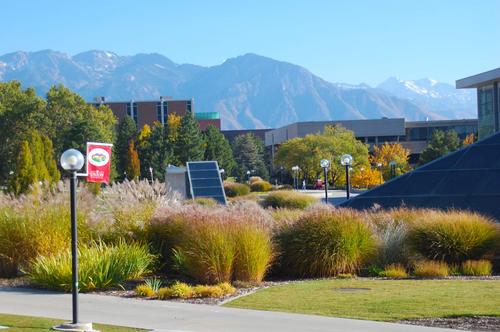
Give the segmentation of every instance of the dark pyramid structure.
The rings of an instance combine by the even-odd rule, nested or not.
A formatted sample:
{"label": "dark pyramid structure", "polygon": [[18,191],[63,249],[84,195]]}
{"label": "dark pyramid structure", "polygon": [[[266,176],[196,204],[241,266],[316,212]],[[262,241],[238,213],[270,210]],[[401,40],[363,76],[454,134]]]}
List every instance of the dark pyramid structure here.
{"label": "dark pyramid structure", "polygon": [[498,133],[427,164],[413,171],[398,177],[378,187],[368,191],[340,204],[340,206],[358,209],[366,209],[371,208],[375,205],[379,205],[383,208],[389,208],[403,206],[419,208],[456,209],[475,211],[500,221],[500,133]]}

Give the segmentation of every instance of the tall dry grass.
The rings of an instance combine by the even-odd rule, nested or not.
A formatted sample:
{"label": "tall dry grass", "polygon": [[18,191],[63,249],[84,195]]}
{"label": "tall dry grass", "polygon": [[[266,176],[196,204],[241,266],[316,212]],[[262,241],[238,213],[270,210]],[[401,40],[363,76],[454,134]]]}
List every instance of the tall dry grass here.
{"label": "tall dry grass", "polygon": [[370,229],[364,222],[360,213],[347,209],[337,209],[324,205],[317,205],[306,212],[297,222],[282,228],[277,237],[280,249],[280,261],[282,270],[289,275],[305,277],[327,277],[345,273],[355,273],[364,262],[373,252],[375,248],[375,240]]}

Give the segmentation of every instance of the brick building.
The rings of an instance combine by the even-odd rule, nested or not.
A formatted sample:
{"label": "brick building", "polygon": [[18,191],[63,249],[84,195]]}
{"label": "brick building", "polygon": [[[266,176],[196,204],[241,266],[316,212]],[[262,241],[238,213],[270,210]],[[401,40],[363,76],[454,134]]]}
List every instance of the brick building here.
{"label": "brick building", "polygon": [[127,115],[132,117],[136,123],[138,128],[142,128],[145,124],[152,125],[156,120],[164,125],[167,120],[168,114],[173,113],[183,116],[190,112],[194,113],[202,131],[209,125],[213,125],[219,129],[221,128],[220,116],[218,112],[194,112],[194,99],[184,100],[174,100],[161,97],[158,101],[116,101],[110,102],[101,97],[94,104],[97,106],[104,105],[108,106],[119,120],[123,119]]}

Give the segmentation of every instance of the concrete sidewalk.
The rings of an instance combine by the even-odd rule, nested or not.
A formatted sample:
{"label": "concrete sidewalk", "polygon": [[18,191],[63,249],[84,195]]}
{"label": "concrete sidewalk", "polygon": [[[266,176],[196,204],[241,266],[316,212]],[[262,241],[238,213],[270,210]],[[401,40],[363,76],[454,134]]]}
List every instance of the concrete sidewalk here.
{"label": "concrete sidewalk", "polygon": [[[434,331],[451,332],[451,329],[441,329],[358,320],[324,317],[320,316],[237,309],[206,305],[189,304],[165,301],[129,299],[110,296],[87,294],[80,294],[79,299],[81,321],[142,328],[160,331],[183,332],[230,332],[264,331],[282,332],[305,332],[376,331],[385,332],[406,331],[411,332],[415,331],[430,332]],[[0,287],[0,313],[45,317],[71,320],[71,295],[27,289]]]}

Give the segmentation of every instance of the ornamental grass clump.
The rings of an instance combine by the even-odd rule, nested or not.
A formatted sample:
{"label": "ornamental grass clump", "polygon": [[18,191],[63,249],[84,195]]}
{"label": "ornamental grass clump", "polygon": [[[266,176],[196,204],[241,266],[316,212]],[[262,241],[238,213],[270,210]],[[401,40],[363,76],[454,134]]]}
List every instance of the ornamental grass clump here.
{"label": "ornamental grass clump", "polygon": [[157,181],[151,183],[147,180],[138,181],[136,180],[130,181],[126,180],[121,183],[114,183],[110,186],[103,189],[97,199],[96,209],[92,215],[92,227],[94,230],[95,236],[109,243],[115,243],[122,240],[143,241],[146,237],[145,231],[156,209],[169,207],[174,208],[180,205],[181,200],[179,195],[175,192],[167,188],[164,183]]}
{"label": "ornamental grass clump", "polygon": [[420,220],[414,224],[409,233],[409,242],[415,252],[424,257],[431,260],[441,260],[450,263],[459,263],[471,259],[480,259],[486,255],[493,253],[498,238],[498,226],[486,218],[476,213],[461,211],[428,211],[422,214]]}
{"label": "ornamental grass clump", "polygon": [[447,263],[442,261],[438,261],[422,260],[424,261],[419,261],[415,263],[414,270],[414,275],[418,277],[425,278],[434,278],[447,277],[450,273],[450,269]]}
{"label": "ornamental grass clump", "polygon": [[280,208],[297,209],[305,209],[313,204],[317,202],[317,199],[309,195],[296,192],[292,191],[273,191],[264,199],[263,204],[264,207]]}
{"label": "ornamental grass clump", "polygon": [[379,277],[382,277],[394,279],[400,279],[407,278],[408,274],[405,267],[403,265],[399,264],[391,264],[387,266],[380,272],[378,273]]}
{"label": "ornamental grass clump", "polygon": [[460,267],[460,271],[462,275],[471,276],[490,276],[492,273],[492,264],[490,261],[486,260],[468,260],[464,262],[463,262]]}
{"label": "ornamental grass clump", "polygon": [[140,297],[151,297],[155,296],[156,292],[148,285],[144,284],[139,284],[141,285],[137,285],[135,289],[135,293]]}
{"label": "ornamental grass clump", "polygon": [[[28,271],[32,261],[40,255],[47,256],[55,255],[69,249],[70,241],[70,231],[69,222],[70,218],[69,199],[69,186],[61,182],[54,186],[39,186],[28,194],[17,197],[1,194],[0,201],[0,276],[9,277],[17,275],[21,270]],[[87,217],[95,199],[83,186],[79,191],[78,200],[79,208],[77,216],[80,240],[83,243],[89,239],[89,229],[87,225]]]}
{"label": "ornamental grass clump", "polygon": [[[120,287],[123,282],[128,280],[141,278],[148,273],[155,260],[154,256],[150,254],[147,246],[135,243],[131,244],[122,242],[115,245],[107,245],[103,243],[95,243],[89,246],[83,246],[79,248],[79,286],[80,291],[88,291],[96,289],[108,289],[116,286]],[[69,250],[54,256],[40,256],[35,260],[31,269],[28,274],[29,279],[35,284],[45,288],[67,291],[71,290],[72,279],[71,262],[71,253]]]}
{"label": "ornamental grass clump", "polygon": [[359,213],[348,209],[338,209],[328,206],[319,205],[310,209],[296,222],[282,229],[277,235],[280,252],[280,264],[282,271],[288,275],[304,277],[328,277],[343,274],[354,274],[363,263],[373,252],[375,248],[375,240],[370,229],[364,223]]}
{"label": "ornamental grass clump", "polygon": [[150,228],[151,241],[156,248],[161,248],[164,257],[176,265],[179,271],[203,283],[211,284],[231,281],[236,276],[256,282],[261,281],[268,267],[272,257],[271,232],[271,223],[270,216],[254,202],[240,202],[229,206],[205,207],[196,205],[183,207],[177,210],[159,210]]}
{"label": "ornamental grass clump", "polygon": [[231,197],[244,196],[249,194],[250,192],[250,188],[248,185],[240,183],[232,182],[224,182],[224,187],[225,193],[227,197]]}

